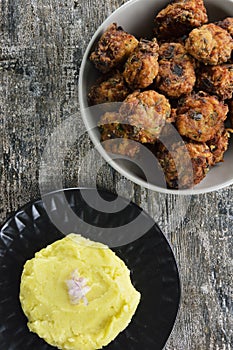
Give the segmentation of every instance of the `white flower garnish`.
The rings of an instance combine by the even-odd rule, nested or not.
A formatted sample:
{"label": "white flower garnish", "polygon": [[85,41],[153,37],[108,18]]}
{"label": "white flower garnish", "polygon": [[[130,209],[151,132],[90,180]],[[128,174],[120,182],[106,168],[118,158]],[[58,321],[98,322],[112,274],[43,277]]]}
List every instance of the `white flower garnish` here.
{"label": "white flower garnish", "polygon": [[86,297],[86,294],[92,289],[87,285],[88,279],[84,278],[80,276],[77,269],[71,274],[71,279],[66,281],[66,282],[68,289],[68,293],[72,304],[79,304],[79,303],[82,299],[83,301],[86,306],[88,305],[88,301]]}

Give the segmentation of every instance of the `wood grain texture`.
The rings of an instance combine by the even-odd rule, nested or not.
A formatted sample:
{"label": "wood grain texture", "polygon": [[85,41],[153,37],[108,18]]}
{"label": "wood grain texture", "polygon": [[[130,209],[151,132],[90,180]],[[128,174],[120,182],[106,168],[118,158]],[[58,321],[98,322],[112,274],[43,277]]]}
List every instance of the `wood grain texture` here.
{"label": "wood grain texture", "polygon": [[[63,0],[0,0],[1,9],[0,26],[0,148],[1,155],[0,172],[0,221],[2,222],[21,206],[30,200],[40,197],[39,181],[39,171],[42,154],[51,133],[75,112],[77,133],[83,129],[78,102],[78,71],[85,48],[96,29],[109,14],[126,1],[116,0]],[[42,181],[44,190],[56,189],[53,174],[57,173],[61,175],[64,187],[87,186],[98,186],[118,193],[130,198],[145,209],[158,223],[171,243],[180,269],[182,284],[182,301],[179,316],[171,336],[165,348],[167,350],[229,350],[233,348],[233,290],[232,281],[233,261],[232,257],[233,211],[233,187],[209,194],[190,197],[182,197],[154,193],[139,187],[115,172],[109,165],[102,163],[101,158],[92,152],[92,145],[86,133],[71,145],[66,141],[69,137],[64,129],[60,131],[65,141],[62,145],[64,162],[51,165]]]}

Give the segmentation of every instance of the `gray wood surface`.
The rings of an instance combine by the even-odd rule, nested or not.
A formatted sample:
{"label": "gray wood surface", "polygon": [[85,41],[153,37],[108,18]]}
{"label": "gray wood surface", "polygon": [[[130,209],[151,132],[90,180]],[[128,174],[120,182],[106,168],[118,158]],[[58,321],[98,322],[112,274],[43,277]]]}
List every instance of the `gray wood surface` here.
{"label": "gray wood surface", "polygon": [[[109,14],[126,1],[118,0],[59,0],[0,0],[1,15],[0,20],[0,188],[0,223],[18,208],[30,200],[40,196],[38,180],[41,156],[50,134],[73,113],[78,114],[78,124],[82,129],[82,123],[78,108],[78,71],[85,48],[96,29]],[[91,150],[91,142],[86,134],[64,153],[65,162],[63,168],[58,162],[57,169],[50,169],[61,173],[64,187],[89,186],[98,186],[114,191],[131,198],[140,205],[157,221],[171,243],[180,269],[182,284],[182,301],[179,316],[171,336],[166,346],[165,350],[229,350],[233,348],[233,290],[232,281],[233,187],[209,194],[190,197],[180,197],[155,193],[141,188],[122,177],[105,164],[99,171],[97,177],[93,168],[99,166],[99,158],[91,155],[83,164],[81,160]],[[49,170],[48,176],[42,180],[44,188],[49,190],[57,189]]]}

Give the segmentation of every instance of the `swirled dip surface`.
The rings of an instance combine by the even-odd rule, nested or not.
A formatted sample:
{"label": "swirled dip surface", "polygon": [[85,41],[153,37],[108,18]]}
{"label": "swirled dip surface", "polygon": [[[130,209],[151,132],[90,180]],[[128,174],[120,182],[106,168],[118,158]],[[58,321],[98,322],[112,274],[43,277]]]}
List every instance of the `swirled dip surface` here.
{"label": "swirled dip surface", "polygon": [[57,241],[36,253],[34,258],[26,262],[22,275],[20,290],[20,299],[23,310],[28,319],[28,326],[31,331],[36,333],[48,343],[61,349],[92,350],[101,348],[109,343],[122,331],[126,328],[135,312],[140,300],[140,294],[133,286],[130,279],[130,273],[123,261],[119,258],[105,245],[91,241],[75,234],[70,234],[61,240]]}

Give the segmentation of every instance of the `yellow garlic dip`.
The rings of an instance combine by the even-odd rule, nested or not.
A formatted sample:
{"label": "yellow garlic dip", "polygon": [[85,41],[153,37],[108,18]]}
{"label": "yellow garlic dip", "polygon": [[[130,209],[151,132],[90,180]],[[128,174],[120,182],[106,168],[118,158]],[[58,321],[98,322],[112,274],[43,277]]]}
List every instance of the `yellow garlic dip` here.
{"label": "yellow garlic dip", "polygon": [[20,293],[20,299],[23,310],[28,319],[28,326],[31,331],[36,333],[48,343],[61,349],[80,350],[91,350],[100,349],[111,342],[119,333],[125,329],[130,322],[136,310],[140,300],[140,294],[133,286],[130,279],[130,272],[122,260],[111,250],[105,245],[91,241],[75,234],[71,234],[48,246],[35,254],[34,258],[26,262],[21,278]]}

